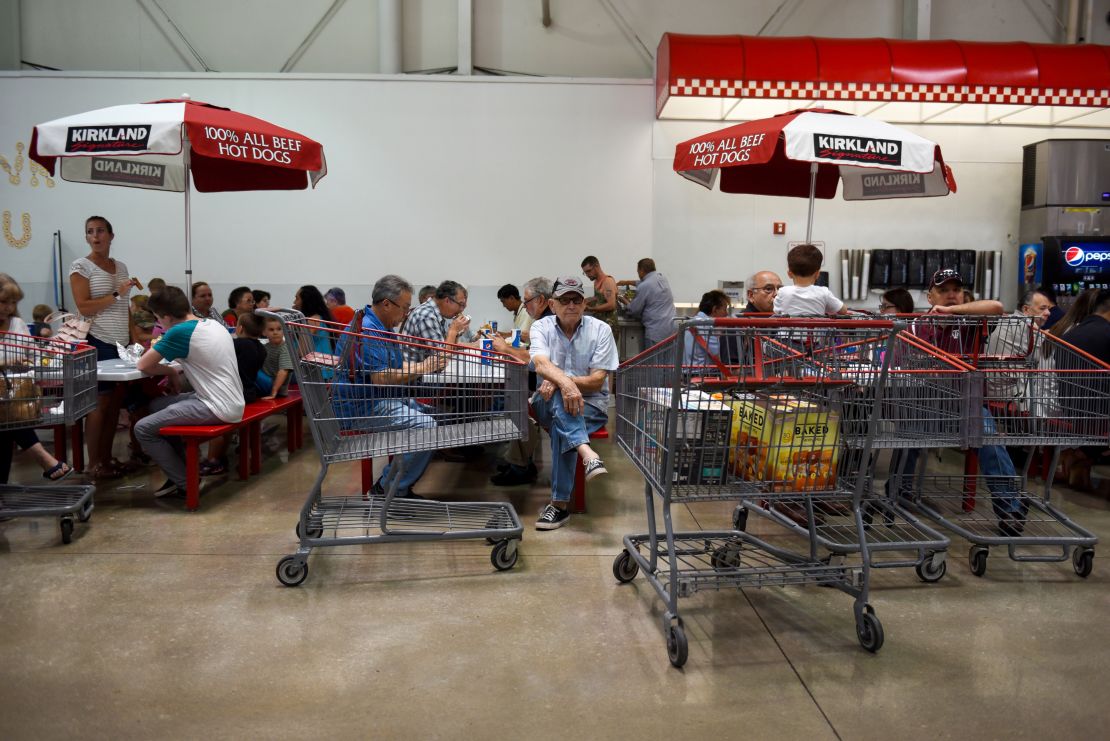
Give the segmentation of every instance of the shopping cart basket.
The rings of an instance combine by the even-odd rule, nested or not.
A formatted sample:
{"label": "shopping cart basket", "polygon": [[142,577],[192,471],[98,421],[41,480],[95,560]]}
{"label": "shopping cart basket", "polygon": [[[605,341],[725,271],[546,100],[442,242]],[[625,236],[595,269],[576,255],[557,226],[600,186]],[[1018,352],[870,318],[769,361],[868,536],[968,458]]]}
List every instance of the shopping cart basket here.
{"label": "shopping cart basket", "polygon": [[[922,459],[908,484],[897,487],[902,504],[970,542],[969,561],[973,574],[983,576],[991,547],[1003,547],[1013,561],[1054,562],[1071,559],[1075,573],[1084,578],[1091,573],[1097,538],[1051,502],[1052,479],[1060,449],[1088,445],[1106,447],[1110,441],[1110,367],[1032,324],[1031,320],[1014,316],[968,317],[926,315],[911,321],[911,331],[973,367],[972,397],[968,405],[966,446],[978,450],[961,476],[928,471],[929,463]],[[1053,449],[1042,492],[1033,491],[1027,478],[1031,456],[1026,451],[1036,445]],[[1026,454],[1021,470],[1014,466],[1010,453]]]}
{"label": "shopping cart basket", "polygon": [[[444,502],[405,497],[397,490],[410,454],[519,439],[528,432],[525,365],[507,355],[382,331],[350,331],[345,327],[306,321],[298,311],[260,312],[280,319],[292,347],[304,349],[320,347],[313,339],[326,334],[335,352],[294,353],[295,370],[312,435],[321,458],[321,469],[302,508],[296,529],[301,544],[295,554],[282,557],[276,568],[280,583],[295,587],[308,577],[307,557],[314,547],[390,542],[483,539],[492,544],[491,561],[499,571],[513,568],[523,528],[512,504],[499,502]],[[322,486],[331,463],[395,455],[382,491],[326,496]],[[406,350],[417,350],[427,358],[419,363],[400,360]]]}
{"label": "shopping cart basket", "polygon": [[[97,370],[95,349],[86,345],[73,346],[67,343],[0,331],[0,430],[74,424],[96,407],[97,400],[96,385]],[[82,522],[88,521],[92,512],[94,487],[53,484],[34,486],[10,485],[3,483],[0,487],[0,518],[35,517],[58,517],[63,544],[71,543],[75,517]]]}
{"label": "shopping cart basket", "polygon": [[[678,334],[624,363],[617,372],[617,442],[644,476],[648,532],[627,536],[612,569],[619,582],[630,582],[641,569],[666,606],[663,618],[669,659],[675,667],[685,664],[688,648],[677,599],[707,589],[817,584],[834,587],[853,596],[858,641],[868,651],[878,651],[884,640],[881,624],[869,602],[870,539],[860,503],[871,484],[874,437],[880,427],[884,392],[896,334],[892,322],[758,319],[721,319],[683,323]],[[769,508],[792,503],[807,538],[803,548],[789,548],[746,532],[743,521],[726,530],[675,531],[671,508],[676,504],[709,500],[739,500],[745,506],[761,500]],[[825,507],[843,508],[852,523],[853,549],[862,555],[857,564],[828,558],[821,543],[832,539],[818,515]],[[662,532],[655,517],[655,496],[662,501]],[[701,363],[694,347],[706,349]]]}

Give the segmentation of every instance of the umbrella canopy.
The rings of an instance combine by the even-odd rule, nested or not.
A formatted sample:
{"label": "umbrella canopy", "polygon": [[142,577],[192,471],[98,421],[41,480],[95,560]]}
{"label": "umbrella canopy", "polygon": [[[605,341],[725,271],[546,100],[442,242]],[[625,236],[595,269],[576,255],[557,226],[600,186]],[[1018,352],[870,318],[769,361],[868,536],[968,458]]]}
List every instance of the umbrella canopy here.
{"label": "umbrella canopy", "polygon": [[187,173],[191,170],[195,188],[200,192],[259,190],[295,190],[314,185],[327,173],[322,145],[298,133],[229,109],[185,98],[103,108],[47,122],[33,128],[30,157],[53,175],[56,161],[61,158],[61,177],[68,181],[187,192]]}
{"label": "umbrella canopy", "polygon": [[54,175],[56,161],[61,160],[61,178],[74,182],[184,192],[186,260],[186,288],[192,283],[191,215],[189,177],[199,192],[263,190],[304,190],[310,182],[314,186],[327,172],[322,145],[296,132],[233,110],[185,98],[109,107],[50,121],[33,127],[29,157]]}
{"label": "umbrella canopy", "polygon": [[950,168],[944,164],[939,146],[932,141],[886,123],[826,109],[807,109],[740,124],[680,143],[676,147],[674,170],[684,177],[711,189],[719,176],[721,192],[810,198],[814,198],[833,199],[839,182],[844,181],[843,196],[847,201],[946,195],[957,190]]}

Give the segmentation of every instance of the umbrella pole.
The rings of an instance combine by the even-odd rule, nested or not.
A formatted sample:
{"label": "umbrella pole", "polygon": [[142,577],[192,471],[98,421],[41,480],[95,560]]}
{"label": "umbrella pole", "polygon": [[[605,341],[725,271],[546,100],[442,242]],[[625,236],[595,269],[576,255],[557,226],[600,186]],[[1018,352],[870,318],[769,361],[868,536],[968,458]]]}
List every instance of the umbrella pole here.
{"label": "umbrella pole", "polygon": [[810,181],[809,196],[808,213],[806,237],[805,241],[807,244],[811,243],[813,215],[814,211],[816,178],[818,170],[818,163],[812,162],[810,168]]}
{"label": "umbrella pole", "polygon": [[186,157],[184,169],[185,178],[184,189],[184,196],[185,212],[184,216],[186,261],[185,282],[184,290],[191,300],[192,272],[191,227],[190,166]]}

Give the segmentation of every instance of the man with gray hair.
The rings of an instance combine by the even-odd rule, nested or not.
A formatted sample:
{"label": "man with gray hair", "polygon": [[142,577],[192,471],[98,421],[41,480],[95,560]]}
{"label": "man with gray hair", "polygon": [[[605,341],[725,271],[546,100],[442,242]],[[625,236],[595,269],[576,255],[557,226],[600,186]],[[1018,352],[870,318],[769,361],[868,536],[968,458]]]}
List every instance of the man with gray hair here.
{"label": "man with gray hair", "polygon": [[[411,309],[412,285],[398,275],[385,275],[376,282],[372,291],[372,302],[361,311],[359,336],[352,340],[350,335],[343,335],[335,350],[341,361],[335,373],[335,413],[345,427],[354,430],[378,431],[436,427],[435,419],[422,411],[415,399],[408,397],[407,385],[419,381],[423,375],[440,371],[446,364],[442,355],[433,355],[419,362],[405,360],[392,329],[401,323]],[[403,467],[397,486],[397,497],[420,498],[412,492],[412,486],[424,473],[432,457],[431,450],[397,456],[384,470],[371,491],[378,496],[385,496],[384,482],[388,481],[393,464],[401,460]]]}
{"label": "man with gray hair", "polygon": [[[533,483],[539,474],[533,458],[540,439],[540,427],[530,416],[528,439],[511,442],[505,456],[505,463],[491,479],[491,483],[498,486],[510,486]],[[536,277],[524,284],[523,289],[522,305],[534,323],[542,318],[554,315],[550,307],[550,299],[552,291],[552,283],[548,278]],[[526,363],[531,363],[527,347],[514,348],[501,337],[494,335],[492,349],[512,356]],[[536,372],[529,372],[528,381],[529,392],[534,393],[537,387]]]}
{"label": "man with gray hair", "polygon": [[607,424],[608,375],[618,367],[617,350],[609,324],[584,314],[585,290],[581,280],[575,276],[564,276],[556,280],[552,292],[552,309],[555,315],[537,321],[532,325],[529,353],[537,374],[542,380],[530,402],[538,423],[548,429],[551,437],[552,467],[551,503],[544,508],[536,524],[537,530],[552,530],[563,526],[570,519],[569,504],[574,484],[576,462],[581,459],[587,481],[608,471],[590,444],[588,434]]}
{"label": "man with gray hair", "polygon": [[[439,284],[431,298],[413,309],[406,319],[402,330],[403,334],[445,343],[467,342],[473,339],[469,332],[470,318],[462,313],[467,306],[468,294],[466,287],[452,280],[446,280]],[[405,348],[405,354],[408,360],[421,361],[431,353],[430,349],[410,346]]]}
{"label": "man with gray hair", "polygon": [[756,313],[773,313],[773,303],[778,291],[783,287],[783,281],[777,274],[771,271],[759,271],[752,275],[746,286],[746,291],[748,302],[741,312],[745,314]]}

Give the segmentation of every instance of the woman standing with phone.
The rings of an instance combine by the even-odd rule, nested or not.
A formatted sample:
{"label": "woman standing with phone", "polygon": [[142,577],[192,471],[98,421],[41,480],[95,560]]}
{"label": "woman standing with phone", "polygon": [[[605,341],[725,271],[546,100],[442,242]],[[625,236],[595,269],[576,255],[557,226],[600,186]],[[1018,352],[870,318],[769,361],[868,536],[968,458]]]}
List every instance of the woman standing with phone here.
{"label": "woman standing with phone", "polygon": [[[130,277],[126,264],[109,256],[114,235],[110,222],[102,216],[90,216],[85,223],[85,239],[90,249],[89,255],[73,261],[70,272],[71,290],[79,313],[92,322],[86,342],[96,348],[98,360],[119,358],[116,344],[128,345],[133,330],[129,304],[129,295],[132,288],[138,285],[136,279]],[[86,435],[89,463],[86,473],[93,480],[116,478],[125,472],[125,465],[112,458],[112,451],[121,400],[114,383],[101,383],[97,406],[86,418]]]}

